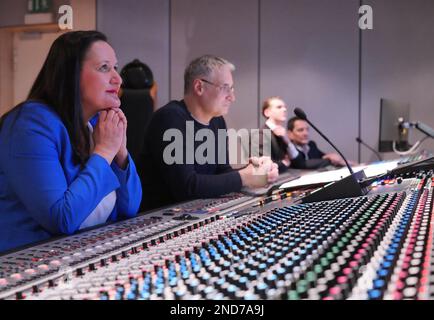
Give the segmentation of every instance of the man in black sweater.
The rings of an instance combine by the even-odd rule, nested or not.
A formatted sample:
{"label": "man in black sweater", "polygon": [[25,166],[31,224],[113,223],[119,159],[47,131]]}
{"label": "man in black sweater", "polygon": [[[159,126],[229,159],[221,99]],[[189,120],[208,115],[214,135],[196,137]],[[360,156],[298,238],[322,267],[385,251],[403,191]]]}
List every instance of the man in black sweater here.
{"label": "man in black sweater", "polygon": [[153,115],[146,134],[142,164],[144,173],[141,178],[143,190],[142,210],[147,210],[186,200],[215,197],[232,192],[240,191],[242,186],[251,187],[263,187],[266,183],[275,181],[278,175],[277,166],[268,158],[253,159],[253,163],[238,171],[232,169],[228,162],[227,137],[221,134],[226,131],[226,125],[222,116],[227,114],[230,106],[235,101],[232,73],[235,68],[230,62],[215,56],[205,55],[192,61],[185,71],[184,78],[184,99],[180,101],[172,101],[160,109]]}

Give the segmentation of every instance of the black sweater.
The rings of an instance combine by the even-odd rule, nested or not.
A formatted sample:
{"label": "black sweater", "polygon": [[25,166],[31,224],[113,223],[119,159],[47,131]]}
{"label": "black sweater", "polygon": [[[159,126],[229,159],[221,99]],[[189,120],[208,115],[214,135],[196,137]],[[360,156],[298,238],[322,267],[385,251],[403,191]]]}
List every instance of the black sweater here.
{"label": "black sweater", "polygon": [[[142,210],[147,210],[186,200],[215,197],[232,192],[240,191],[242,184],[240,174],[230,167],[228,157],[228,152],[223,160],[224,164],[219,164],[218,144],[222,147],[227,147],[227,139],[219,139],[218,129],[227,129],[223,117],[213,118],[208,125],[204,125],[193,119],[183,101],[172,101],[154,113],[149,125],[145,139],[144,150],[141,163],[143,173],[141,178],[143,191]],[[215,151],[212,163],[199,164],[195,156],[191,154],[187,155],[194,160],[192,164],[186,164],[186,121],[194,125],[194,137],[187,137],[190,141],[196,137],[197,130],[208,129],[215,135]],[[175,140],[172,136],[169,141],[163,141],[163,136],[167,129],[178,129],[182,134],[183,143],[182,150],[182,164],[168,164],[162,159],[166,148],[166,157]],[[194,155],[199,146],[203,145],[208,139],[204,137],[204,141],[194,141]],[[180,155],[170,152],[173,158]],[[198,153],[203,154],[203,146]]]}

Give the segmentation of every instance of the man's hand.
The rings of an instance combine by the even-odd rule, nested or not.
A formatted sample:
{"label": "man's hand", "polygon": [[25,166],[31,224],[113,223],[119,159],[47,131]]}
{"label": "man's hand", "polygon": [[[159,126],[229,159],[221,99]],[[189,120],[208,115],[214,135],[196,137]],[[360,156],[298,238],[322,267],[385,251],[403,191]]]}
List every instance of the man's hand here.
{"label": "man's hand", "polygon": [[291,163],[290,159],[288,154],[286,154],[284,158],[284,159],[281,160],[282,163],[287,167],[289,167]]}
{"label": "man's hand", "polygon": [[346,166],[345,162],[342,157],[337,154],[333,153],[330,153],[323,156],[323,159],[325,159],[330,161],[332,165],[339,166]]}
{"label": "man's hand", "polygon": [[267,174],[267,179],[268,183],[272,183],[276,181],[279,175],[278,166],[276,163],[272,162],[272,163],[269,170]]}
{"label": "man's hand", "polygon": [[279,125],[278,125],[272,130],[273,132],[276,136],[280,136],[281,137],[286,136],[287,133],[284,127]]}
{"label": "man's hand", "polygon": [[277,164],[273,163],[269,157],[264,156],[259,158],[255,157],[250,158],[250,164],[243,169],[239,171],[242,181],[243,186],[251,188],[257,188],[262,187],[269,183],[276,181],[278,174],[278,168]]}
{"label": "man's hand", "polygon": [[287,134],[287,130],[282,126],[281,125],[277,125],[272,131],[276,136],[281,137],[288,145],[290,142],[289,138]]}

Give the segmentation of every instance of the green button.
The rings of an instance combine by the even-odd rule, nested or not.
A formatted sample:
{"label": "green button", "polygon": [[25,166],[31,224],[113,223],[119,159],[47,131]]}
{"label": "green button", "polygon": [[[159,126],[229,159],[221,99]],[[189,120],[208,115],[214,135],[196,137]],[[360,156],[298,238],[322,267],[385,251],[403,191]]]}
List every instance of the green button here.
{"label": "green button", "polygon": [[307,286],[303,285],[297,285],[297,291],[299,294],[303,294],[303,293],[307,292]]}
{"label": "green button", "polygon": [[298,300],[300,299],[298,293],[296,291],[290,290],[292,291],[289,291],[287,296],[289,300]]}
{"label": "green button", "polygon": [[308,281],[306,280],[299,280],[297,283],[297,288],[304,288],[308,286]]}
{"label": "green button", "polygon": [[327,260],[323,260],[325,261],[321,261],[321,265],[324,269],[325,268],[329,266],[329,261]]}
{"label": "green button", "polygon": [[334,256],[335,255],[331,252],[329,252],[326,254],[326,258],[329,260],[333,260]]}
{"label": "green button", "polygon": [[313,282],[315,281],[317,277],[315,272],[311,271],[310,271],[306,274],[306,278],[308,282]]}

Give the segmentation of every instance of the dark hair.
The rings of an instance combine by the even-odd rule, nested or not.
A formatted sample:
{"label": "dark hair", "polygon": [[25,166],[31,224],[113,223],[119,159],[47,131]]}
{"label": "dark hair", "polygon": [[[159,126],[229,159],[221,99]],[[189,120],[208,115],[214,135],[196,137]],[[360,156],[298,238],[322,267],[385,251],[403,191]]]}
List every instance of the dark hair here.
{"label": "dark hair", "polygon": [[[103,33],[96,31],[75,31],[65,33],[60,36],[53,42],[46,59],[33,85],[27,98],[27,101],[39,101],[48,105],[59,115],[68,132],[74,153],[74,162],[84,165],[89,157],[89,138],[86,126],[83,120],[83,113],[80,96],[80,76],[83,60],[90,47],[94,42],[101,41],[107,42],[107,38]],[[15,107],[0,118],[0,128],[3,121],[10,112],[24,104],[25,102]]]}
{"label": "dark hair", "polygon": [[154,84],[154,79],[153,74],[150,68],[144,63],[137,59],[134,59],[133,61],[125,65],[121,71],[120,75],[123,81],[122,86],[123,88],[134,89],[150,89]]}
{"label": "dark hair", "polygon": [[290,118],[287,123],[287,130],[293,131],[295,126],[295,122],[299,120],[304,121],[304,120],[298,117],[294,116],[295,117]]}

